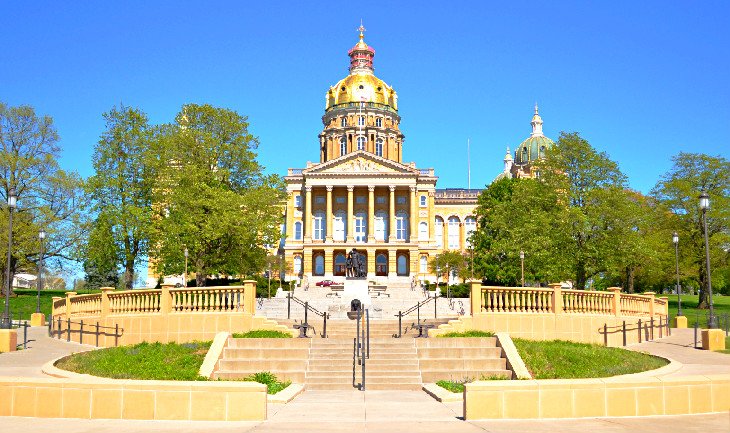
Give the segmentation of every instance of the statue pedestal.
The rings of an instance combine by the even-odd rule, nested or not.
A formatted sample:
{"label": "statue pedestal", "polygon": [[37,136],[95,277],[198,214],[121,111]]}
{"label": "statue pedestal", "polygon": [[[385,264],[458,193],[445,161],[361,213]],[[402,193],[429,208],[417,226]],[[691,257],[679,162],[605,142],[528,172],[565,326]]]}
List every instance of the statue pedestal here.
{"label": "statue pedestal", "polygon": [[353,299],[358,299],[365,308],[369,308],[372,303],[372,300],[368,292],[368,282],[366,278],[355,278],[349,277],[345,280],[343,293],[341,298],[343,303],[349,307],[350,303]]}

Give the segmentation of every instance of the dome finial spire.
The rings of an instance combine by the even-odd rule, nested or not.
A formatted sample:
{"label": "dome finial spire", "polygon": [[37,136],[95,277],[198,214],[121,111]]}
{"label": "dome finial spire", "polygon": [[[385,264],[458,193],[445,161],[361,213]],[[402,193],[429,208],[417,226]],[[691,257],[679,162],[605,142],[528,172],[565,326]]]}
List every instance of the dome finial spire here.
{"label": "dome finial spire", "polygon": [[538,112],[538,106],[536,101],[534,109],[534,114],[531,122],[532,128],[532,132],[531,136],[533,137],[540,136],[544,136],[542,129],[543,122]]}
{"label": "dome finial spire", "polygon": [[538,115],[538,104],[539,103],[535,102],[534,109],[534,114],[537,115]]}
{"label": "dome finial spire", "polygon": [[364,33],[366,30],[364,26],[363,27],[363,22],[361,18],[361,22],[360,25],[357,29],[357,30],[359,33],[359,37],[361,41],[364,39]]}

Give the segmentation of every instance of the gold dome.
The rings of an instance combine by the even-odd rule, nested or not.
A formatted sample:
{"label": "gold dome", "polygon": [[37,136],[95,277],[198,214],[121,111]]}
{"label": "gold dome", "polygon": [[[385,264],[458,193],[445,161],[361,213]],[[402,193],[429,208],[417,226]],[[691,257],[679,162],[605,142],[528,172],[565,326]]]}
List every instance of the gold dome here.
{"label": "gold dome", "polygon": [[395,90],[383,81],[372,74],[364,73],[356,73],[346,77],[330,88],[327,94],[327,111],[331,108],[345,104],[364,102],[373,103],[391,108],[392,110],[397,111],[397,96]]}

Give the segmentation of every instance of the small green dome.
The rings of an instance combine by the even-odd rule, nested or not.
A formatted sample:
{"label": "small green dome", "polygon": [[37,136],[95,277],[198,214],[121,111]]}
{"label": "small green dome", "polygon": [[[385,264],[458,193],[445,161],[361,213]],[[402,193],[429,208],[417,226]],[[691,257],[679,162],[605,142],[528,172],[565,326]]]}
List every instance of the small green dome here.
{"label": "small green dome", "polygon": [[538,136],[532,136],[522,142],[515,151],[515,164],[520,165],[526,164],[545,157],[547,152],[555,143],[549,138],[542,135]]}

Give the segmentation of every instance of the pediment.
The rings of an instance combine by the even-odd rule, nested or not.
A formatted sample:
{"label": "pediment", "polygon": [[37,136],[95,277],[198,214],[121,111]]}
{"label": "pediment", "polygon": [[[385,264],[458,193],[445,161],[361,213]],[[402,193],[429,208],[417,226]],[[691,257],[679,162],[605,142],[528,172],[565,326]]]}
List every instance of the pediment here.
{"label": "pediment", "polygon": [[418,170],[414,167],[386,159],[369,153],[364,151],[357,151],[333,160],[323,163],[315,165],[303,170],[303,174],[341,174],[345,173],[350,174],[356,173],[369,174],[418,174]]}

